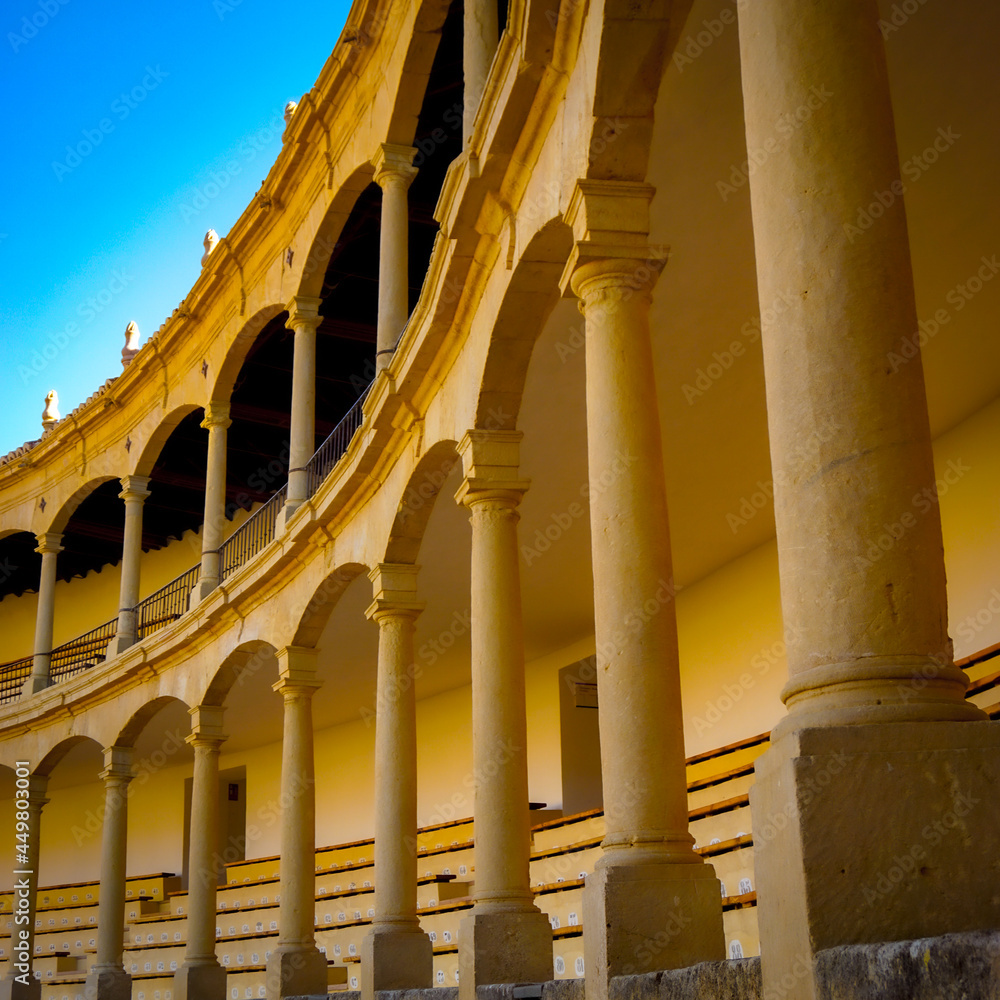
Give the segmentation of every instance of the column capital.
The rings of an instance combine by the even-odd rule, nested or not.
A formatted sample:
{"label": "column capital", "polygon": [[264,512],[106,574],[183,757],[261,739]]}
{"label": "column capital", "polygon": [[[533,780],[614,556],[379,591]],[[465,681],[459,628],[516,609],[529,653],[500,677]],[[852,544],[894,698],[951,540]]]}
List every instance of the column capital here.
{"label": "column capital", "polygon": [[402,183],[407,189],[418,173],[418,169],[412,165],[418,151],[415,147],[386,143],[381,143],[370,161],[375,169],[374,181],[384,190],[387,185],[394,182]]}
{"label": "column capital", "polygon": [[63,551],[61,544],[63,537],[63,533],[46,532],[36,534],[36,539],[38,543],[35,551],[42,555],[49,554],[57,554]]}
{"label": "column capital", "polygon": [[184,740],[193,746],[214,744],[218,748],[229,736],[223,732],[222,724],[225,710],[224,706],[201,705],[188,709],[191,717],[191,733]]}
{"label": "column capital", "polygon": [[293,296],[286,305],[289,316],[286,322],[286,327],[295,331],[302,327],[314,330],[322,320],[318,310],[322,303],[322,299],[318,297],[304,296]]}
{"label": "column capital", "polygon": [[134,753],[134,748],[129,746],[112,746],[104,749],[104,759],[105,767],[99,776],[107,783],[117,782],[125,785],[133,779],[132,768]]}
{"label": "column capital", "polygon": [[623,286],[634,291],[650,291],[669,256],[669,247],[649,244],[649,206],[656,189],[642,182],[581,179],[576,182],[564,218],[574,231],[575,244],[559,282],[564,294],[572,287],[573,294],[585,299],[595,278],[600,278],[605,287]]}
{"label": "column capital", "polygon": [[519,445],[523,435],[521,431],[470,429],[462,438],[457,449],[462,460],[465,477],[455,497],[457,502],[467,505],[482,500],[490,499],[507,501],[511,506],[517,506],[530,484],[530,480],[519,477]]}
{"label": "column capital", "polygon": [[318,652],[316,648],[288,646],[278,650],[275,654],[279,665],[279,679],[271,688],[282,694],[300,689],[314,690],[323,685],[317,677],[317,668]]}
{"label": "column capital", "polygon": [[200,426],[205,429],[211,430],[214,427],[222,426],[224,429],[231,426],[230,411],[230,401],[211,401],[204,407],[204,417]]}
{"label": "column capital", "polygon": [[47,784],[50,776],[34,773],[27,777],[28,785],[26,798],[29,804],[29,808],[33,807],[39,810],[51,800],[46,798]]}
{"label": "column capital", "polygon": [[401,616],[415,620],[425,607],[425,603],[417,599],[417,577],[420,567],[413,564],[402,564],[380,563],[373,568],[369,574],[369,578],[373,583],[373,603],[365,610],[366,617],[380,623],[385,618],[391,616]]}
{"label": "column capital", "polygon": [[147,488],[151,477],[147,477],[132,475],[121,477],[120,481],[123,488],[118,497],[126,502],[135,501],[141,503],[151,494]]}

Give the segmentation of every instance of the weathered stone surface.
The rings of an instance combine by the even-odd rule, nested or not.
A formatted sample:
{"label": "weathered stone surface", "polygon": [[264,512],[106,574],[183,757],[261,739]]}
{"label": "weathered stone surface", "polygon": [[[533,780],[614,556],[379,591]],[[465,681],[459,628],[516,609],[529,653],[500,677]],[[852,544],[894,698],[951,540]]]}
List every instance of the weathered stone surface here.
{"label": "weathered stone surface", "polygon": [[760,966],[760,959],[756,958],[703,963],[686,968],[635,975],[614,977],[611,981],[609,991],[610,1000],[757,1000],[762,996]]}
{"label": "weathered stone surface", "polygon": [[1000,931],[944,935],[940,937],[888,943],[837,947],[819,952],[816,957],[816,977],[819,1000],[998,1000],[1000,996]]}

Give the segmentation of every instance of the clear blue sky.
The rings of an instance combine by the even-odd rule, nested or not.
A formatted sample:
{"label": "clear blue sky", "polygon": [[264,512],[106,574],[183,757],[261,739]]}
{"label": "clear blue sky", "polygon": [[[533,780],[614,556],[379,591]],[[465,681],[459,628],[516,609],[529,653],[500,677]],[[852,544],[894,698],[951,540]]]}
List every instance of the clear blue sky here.
{"label": "clear blue sky", "polygon": [[[0,455],[40,435],[45,393],[56,388],[64,417],[109,377],[121,372],[120,354],[128,321],[135,320],[145,341],[183,299],[200,272],[203,234],[211,227],[225,237],[263,180],[280,150],[283,105],[309,91],[340,35],[350,6],[348,0],[101,0],[7,0],[0,15],[0,87],[7,119],[0,162],[0,375]],[[226,171],[235,160],[239,173]]]}

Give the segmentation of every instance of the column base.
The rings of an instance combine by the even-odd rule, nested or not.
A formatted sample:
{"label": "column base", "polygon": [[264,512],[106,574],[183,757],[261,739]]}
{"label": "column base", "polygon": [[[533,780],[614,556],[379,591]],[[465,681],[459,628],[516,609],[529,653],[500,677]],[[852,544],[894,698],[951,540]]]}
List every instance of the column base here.
{"label": "column base", "polygon": [[363,940],[361,950],[361,1000],[374,1000],[376,991],[427,988],[433,986],[433,946],[428,935],[417,928],[410,930],[389,926],[369,931]]}
{"label": "column base", "polygon": [[29,697],[34,694],[44,690],[51,686],[50,678],[46,676],[34,675],[33,673],[25,682],[21,690],[21,697]]}
{"label": "column base", "polygon": [[118,634],[112,639],[106,651],[106,658],[110,659],[124,652],[138,641],[136,635],[122,635]]}
{"label": "column base", "polygon": [[131,976],[120,967],[108,966],[103,967],[93,966],[86,977],[84,994],[88,1000],[131,1000]]}
{"label": "column base", "polygon": [[227,972],[216,959],[202,964],[190,963],[186,961],[178,968],[173,977],[173,1000],[226,1000]]}
{"label": "column base", "polygon": [[504,911],[479,913],[474,911],[461,921],[459,929],[459,1000],[476,1000],[476,987],[484,985],[510,983],[540,983],[553,980],[552,929],[547,917],[538,910],[508,912]]}
{"label": "column base", "polygon": [[268,1000],[284,1000],[284,998],[310,995],[323,995],[327,994],[328,978],[326,957],[313,945],[308,947],[282,945],[273,951],[266,967],[266,993]]}
{"label": "column base", "polygon": [[0,1000],[40,1000],[41,994],[41,982],[31,972],[27,982],[20,982],[13,976],[5,976],[0,982]]}
{"label": "column base", "polygon": [[844,945],[895,941],[1000,927],[1000,871],[995,858],[995,805],[1000,784],[1000,727],[991,722],[919,722],[804,729],[783,733],[758,761],[751,796],[764,994],[778,990],[789,1000],[814,1000],[818,995],[814,958],[818,951]]}
{"label": "column base", "polygon": [[725,942],[722,917],[721,887],[711,864],[657,862],[629,863],[627,858],[621,862],[602,867],[587,876],[583,897],[586,994],[589,1000],[606,1000],[611,977],[691,966],[703,962],[725,959]]}

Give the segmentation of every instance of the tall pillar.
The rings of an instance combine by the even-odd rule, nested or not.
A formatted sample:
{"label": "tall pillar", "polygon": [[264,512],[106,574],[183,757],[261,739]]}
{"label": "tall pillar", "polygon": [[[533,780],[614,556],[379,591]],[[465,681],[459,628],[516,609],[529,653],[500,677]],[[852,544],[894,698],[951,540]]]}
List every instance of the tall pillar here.
{"label": "tall pillar", "polygon": [[229,401],[213,401],[207,405],[201,427],[207,429],[209,434],[205,489],[205,500],[202,536],[202,553],[197,596],[198,600],[205,599],[219,584],[221,579],[220,548],[222,544],[225,519],[227,464],[227,430],[231,425]]}
{"label": "tall pillar", "polygon": [[552,932],[547,918],[535,906],[529,880],[530,835],[523,638],[517,530],[519,504],[529,484],[518,476],[520,432],[469,430],[458,445],[466,477],[455,498],[470,509],[472,529],[471,596],[471,648],[476,869],[473,910],[459,925],[459,986],[461,1000],[474,1000],[479,985],[516,982],[542,982],[552,979]]}
{"label": "tall pillar", "polygon": [[131,1000],[131,977],[123,968],[123,943],[125,920],[126,865],[127,853],[127,789],[132,777],[133,747],[113,746],[104,750],[105,768],[101,775],[105,785],[105,810],[103,823],[97,945],[96,958],[86,978],[86,994],[98,1000]]}
{"label": "tall pillar", "polygon": [[[813,955],[839,944],[897,940],[1000,926],[1000,874],[989,846],[996,833],[987,774],[1000,769],[1000,732],[964,697],[966,678],[954,665],[948,636],[943,550],[922,368],[919,356],[896,364],[901,345],[914,344],[917,322],[908,238],[885,55],[875,0],[850,0],[821,7],[788,0],[740,5],[740,40],[748,149],[773,145],[774,122],[786,119],[800,123],[754,171],[750,185],[757,265],[781,590],[790,677],[782,695],[788,710],[759,765],[752,797],[756,850],[764,992],[793,982],[785,997],[814,998]],[[873,224],[862,231],[855,221],[872,204]],[[784,307],[771,319],[769,305],[780,296]]]}
{"label": "tall pillar", "polygon": [[52,532],[37,534],[38,547],[34,550],[42,555],[41,561],[34,642],[32,673],[25,685],[24,692],[30,694],[45,689],[50,684],[50,660],[53,638],[54,606],[57,560],[58,553],[64,550],[61,546],[62,534]]}
{"label": "tall pillar", "polygon": [[175,1000],[226,1000],[226,971],[216,958],[216,925],[218,874],[216,865],[219,819],[219,757],[221,745],[227,737],[222,730],[223,707],[203,705],[190,709],[192,720],[191,732],[186,741],[193,747],[194,759],[190,827],[187,941],[184,961],[173,976]]}
{"label": "tall pillar", "polygon": [[[0,1000],[40,1000],[42,983],[34,975],[34,949],[36,914],[37,906],[41,809],[49,801],[45,796],[48,779],[45,775],[31,774],[24,778],[19,777],[27,768],[26,762],[17,762],[18,782],[25,781],[28,787],[17,786],[15,798],[15,816],[18,823],[27,823],[27,842],[18,841],[19,849],[23,843],[23,855],[15,858],[13,905],[16,912],[22,913],[28,918],[24,924],[14,924],[7,975],[0,982]],[[19,900],[27,901],[27,910],[19,910]],[[26,803],[27,809],[19,808]]]}
{"label": "tall pillar", "polygon": [[278,651],[279,678],[274,687],[283,697],[283,728],[281,774],[281,891],[278,944],[267,963],[266,982],[267,995],[270,1000],[312,994],[325,994],[327,987],[327,961],[315,945],[315,791],[313,733],[311,703],[314,692],[321,684],[316,675],[317,649],[287,646]]}
{"label": "tall pillar", "polygon": [[464,85],[463,144],[467,149],[474,122],[485,87],[486,81],[499,41],[498,9],[495,0],[466,0],[464,11],[464,38],[463,51]]}
{"label": "tall pillar", "polygon": [[417,753],[414,648],[414,624],[424,605],[416,600],[417,565],[380,564],[369,574],[374,586],[374,601],[365,614],[379,626],[379,647],[376,708],[375,785],[375,917],[362,946],[362,1000],[374,1000],[376,991],[432,987],[433,944],[420,928],[417,913],[417,857],[414,847],[417,831]]}
{"label": "tall pillar", "polygon": [[376,372],[381,371],[388,365],[409,314],[408,241],[408,189],[419,170],[411,165],[418,150],[412,147],[382,143],[372,162],[375,168],[374,181],[382,188],[376,363]]}
{"label": "tall pillar", "polygon": [[109,647],[108,656],[114,656],[134,644],[138,638],[138,625],[136,609],[139,600],[143,505],[145,500],[150,494],[148,490],[149,477],[127,476],[120,479],[123,489],[119,496],[125,503],[125,514],[118,622],[116,634]]}
{"label": "tall pillar", "polygon": [[322,300],[318,298],[298,296],[290,301],[287,307],[289,315],[286,326],[294,332],[293,378],[290,423],[289,479],[285,510],[286,521],[309,496],[309,479],[307,465],[315,450],[316,330],[322,319],[317,312]]}
{"label": "tall pillar", "polygon": [[666,255],[647,244],[648,206],[653,190],[640,183],[579,181],[566,213],[578,241],[563,276],[579,299],[586,326],[586,393],[599,719],[606,832],[601,855],[583,890],[587,993],[592,1000],[607,996],[611,976],[684,966],[725,957],[720,886],[713,869],[696,854],[689,834],[684,741],[672,564],[659,417],[649,323],[652,290]]}

